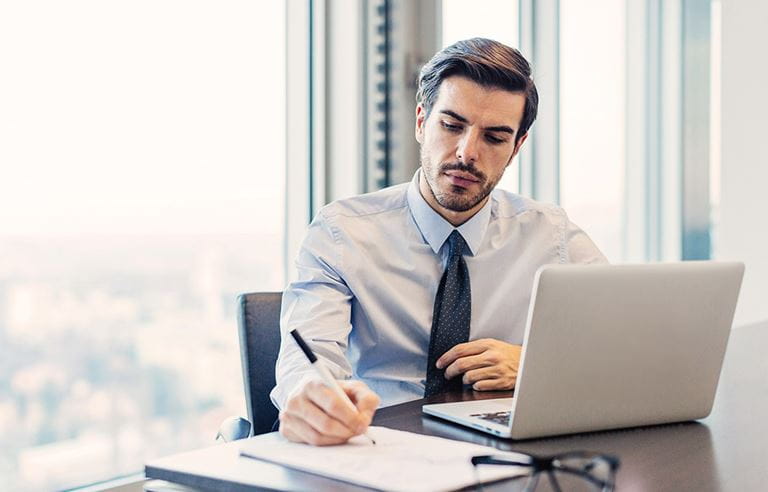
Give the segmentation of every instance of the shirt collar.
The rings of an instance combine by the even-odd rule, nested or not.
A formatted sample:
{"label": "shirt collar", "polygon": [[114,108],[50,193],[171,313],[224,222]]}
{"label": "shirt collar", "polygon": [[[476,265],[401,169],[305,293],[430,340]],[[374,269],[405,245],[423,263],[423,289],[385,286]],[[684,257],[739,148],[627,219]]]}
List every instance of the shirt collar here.
{"label": "shirt collar", "polygon": [[478,252],[491,217],[491,206],[493,199],[489,198],[482,208],[466,222],[456,228],[434,210],[421,195],[419,188],[419,182],[421,170],[418,168],[408,188],[407,197],[409,208],[419,231],[436,254],[438,254],[442,246],[453,230],[457,229],[466,242],[473,257]]}

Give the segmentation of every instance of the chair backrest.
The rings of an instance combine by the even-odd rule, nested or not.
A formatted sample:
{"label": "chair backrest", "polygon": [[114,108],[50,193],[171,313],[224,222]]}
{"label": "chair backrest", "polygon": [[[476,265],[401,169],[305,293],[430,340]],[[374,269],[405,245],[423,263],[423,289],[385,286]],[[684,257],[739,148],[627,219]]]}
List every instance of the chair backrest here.
{"label": "chair backrest", "polygon": [[252,422],[254,435],[270,432],[274,423],[278,417],[278,411],[270,400],[269,393],[275,385],[275,367],[280,345],[280,315],[282,292],[243,293],[238,298],[238,321],[242,367],[246,402],[249,420]]}

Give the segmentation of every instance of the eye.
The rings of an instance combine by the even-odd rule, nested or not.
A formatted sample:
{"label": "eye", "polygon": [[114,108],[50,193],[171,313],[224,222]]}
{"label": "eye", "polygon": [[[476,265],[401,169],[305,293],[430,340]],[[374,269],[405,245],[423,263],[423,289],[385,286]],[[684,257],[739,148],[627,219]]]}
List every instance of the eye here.
{"label": "eye", "polygon": [[447,130],[456,133],[461,131],[463,126],[459,125],[453,124],[449,122],[445,121],[441,121],[441,125]]}
{"label": "eye", "polygon": [[486,134],[486,140],[491,143],[494,144],[500,144],[505,142],[506,140],[495,136],[492,134]]}

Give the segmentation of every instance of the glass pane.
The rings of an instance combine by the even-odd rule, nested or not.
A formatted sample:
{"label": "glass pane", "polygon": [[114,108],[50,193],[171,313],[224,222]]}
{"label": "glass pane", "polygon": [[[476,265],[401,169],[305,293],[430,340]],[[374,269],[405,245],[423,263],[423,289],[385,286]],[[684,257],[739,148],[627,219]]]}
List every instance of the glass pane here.
{"label": "glass pane", "polygon": [[622,252],[622,228],[625,151],[625,18],[624,3],[613,0],[560,1],[560,94],[561,114],[560,125],[561,147],[560,192],[561,204],[574,222],[585,229],[611,262],[620,260]]}
{"label": "glass pane", "polygon": [[235,315],[235,295],[246,291],[277,290],[283,287],[284,119],[284,8],[281,2],[223,2],[134,0],[117,2],[42,0],[0,3],[0,164],[0,437],[0,490],[60,489],[142,470],[147,459],[212,443],[220,422],[228,415],[245,415]]}
{"label": "glass pane", "polygon": [[457,41],[474,37],[483,37],[493,39],[517,48],[519,41],[519,9],[517,0],[484,0],[480,2],[473,0],[442,0],[442,47],[447,46]]}
{"label": "glass pane", "polygon": [[[480,2],[473,0],[442,0],[442,48],[458,41],[474,37],[483,37],[493,39],[513,47],[519,48],[519,9],[517,0],[484,0]],[[516,193],[519,189],[519,174],[517,158],[515,158],[506,171],[498,186]]]}

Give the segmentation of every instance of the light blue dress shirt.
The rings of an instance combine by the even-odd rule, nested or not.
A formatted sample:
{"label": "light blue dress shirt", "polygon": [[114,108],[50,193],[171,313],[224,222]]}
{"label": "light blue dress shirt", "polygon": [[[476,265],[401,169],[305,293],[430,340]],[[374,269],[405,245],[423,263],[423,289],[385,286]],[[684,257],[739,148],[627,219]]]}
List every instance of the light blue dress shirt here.
{"label": "light blue dress shirt", "polygon": [[297,259],[298,278],[288,286],[283,295],[281,318],[282,343],[276,369],[277,385],[270,394],[274,403],[281,408],[294,390],[316,376],[288,332],[296,328],[337,378],[361,380],[380,396],[382,407],[423,397],[434,300],[448,257],[447,237],[458,228],[472,253],[465,256],[470,276],[472,297],[470,339],[491,338],[521,345],[535,272],[541,265],[555,263],[605,263],[605,258],[584,232],[572,223],[560,207],[540,203],[497,188],[489,200],[471,219],[456,228],[434,211],[420,195],[418,171],[412,181],[372,193],[338,201],[325,206],[311,223]]}

